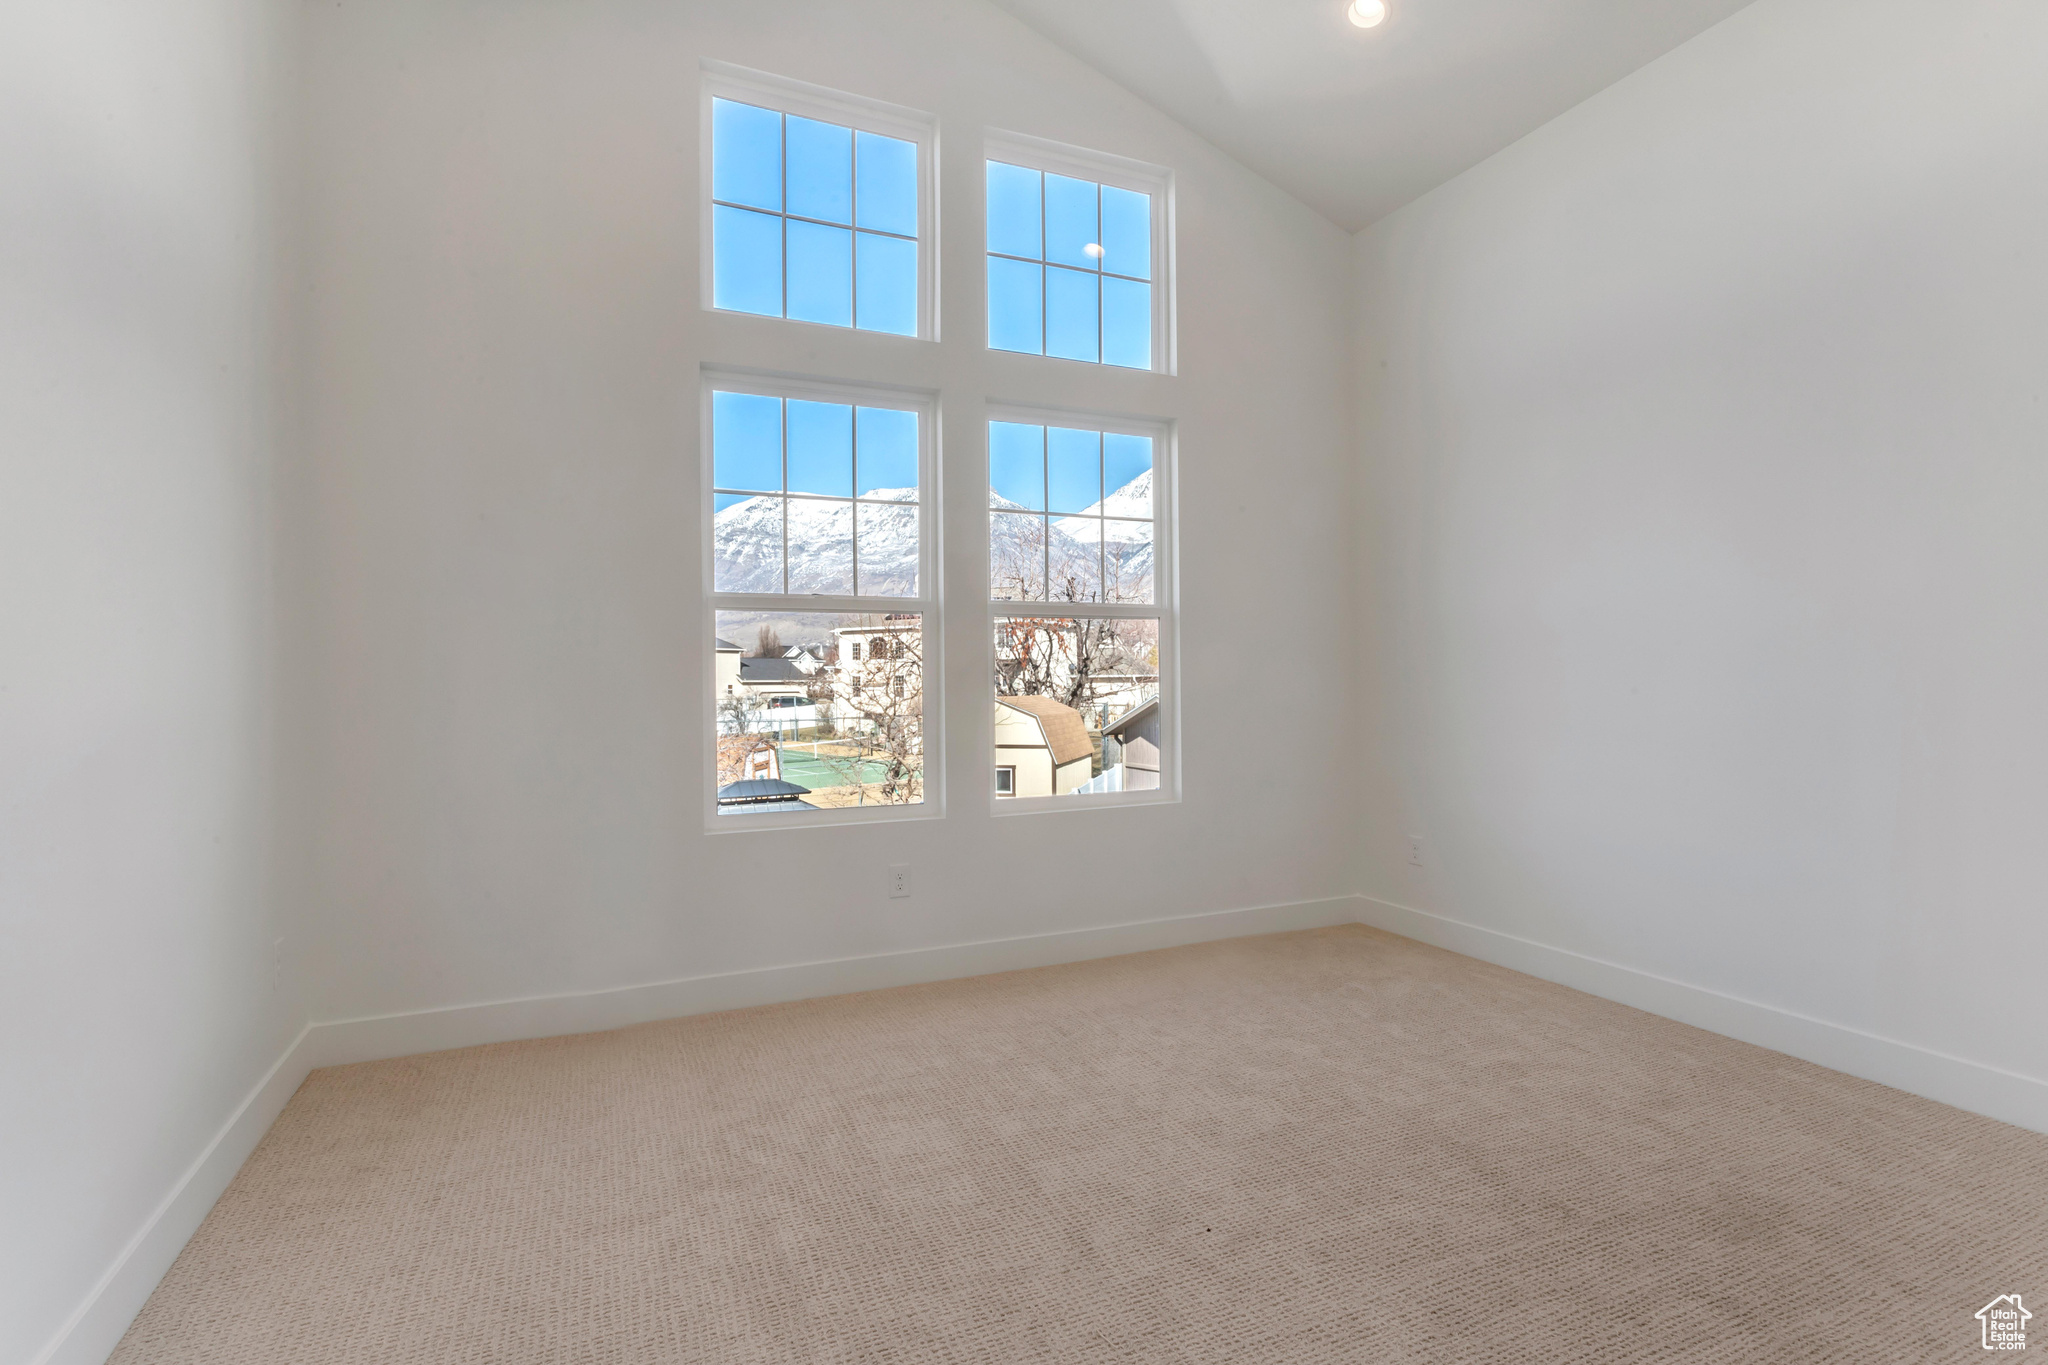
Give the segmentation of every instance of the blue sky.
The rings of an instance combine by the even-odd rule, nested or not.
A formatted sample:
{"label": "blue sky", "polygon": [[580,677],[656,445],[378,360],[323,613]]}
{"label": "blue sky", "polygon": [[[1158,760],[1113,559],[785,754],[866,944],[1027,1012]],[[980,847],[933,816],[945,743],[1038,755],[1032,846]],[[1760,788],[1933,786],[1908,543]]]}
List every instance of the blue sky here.
{"label": "blue sky", "polygon": [[1083,512],[1148,470],[1152,462],[1152,441],[1148,437],[993,421],[989,429],[990,484],[993,493],[1024,508],[1064,515]]}
{"label": "blue sky", "polygon": [[714,510],[723,510],[748,493],[804,493],[834,497],[865,496],[879,489],[918,488],[918,416],[917,412],[720,391],[713,393],[713,486],[741,492],[719,495]]}
{"label": "blue sky", "polygon": [[714,307],[915,336],[918,322],[918,148],[911,142],[726,100],[713,100]]}

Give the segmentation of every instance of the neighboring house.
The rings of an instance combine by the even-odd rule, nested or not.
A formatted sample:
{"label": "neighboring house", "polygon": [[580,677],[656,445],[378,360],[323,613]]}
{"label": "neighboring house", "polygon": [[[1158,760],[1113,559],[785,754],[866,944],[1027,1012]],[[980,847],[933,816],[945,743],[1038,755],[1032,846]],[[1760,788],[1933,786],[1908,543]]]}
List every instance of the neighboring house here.
{"label": "neighboring house", "polygon": [[753,730],[785,731],[809,727],[818,724],[819,713],[811,698],[817,667],[814,662],[779,658],[740,658],[738,672],[739,693],[755,713],[752,723]]}
{"label": "neighboring house", "polygon": [[1005,797],[1039,797],[1071,793],[1091,780],[1094,748],[1080,712],[1044,696],[1000,696],[996,699],[994,741],[997,795]]}
{"label": "neighboring house", "polygon": [[741,662],[744,651],[740,646],[722,638],[715,638],[714,696],[721,702],[738,694]]}
{"label": "neighboring house", "polygon": [[798,661],[783,657],[771,658],[748,657],[739,660],[739,682],[756,696],[765,698],[780,695],[808,696],[807,690],[817,667],[813,664],[808,667]]}
{"label": "neighboring house", "polygon": [[815,674],[823,667],[827,656],[827,649],[823,644],[811,643],[790,646],[786,648],[782,657],[791,661],[810,674]]}
{"label": "neighboring house", "polygon": [[916,615],[887,617],[879,624],[845,626],[835,630],[838,665],[841,670],[856,671],[856,665],[866,668],[895,661],[916,660],[922,653],[921,620]]}
{"label": "neighboring house", "polygon": [[795,783],[771,779],[751,779],[722,786],[718,792],[717,803],[719,815],[740,815],[792,811],[814,812],[816,807],[799,799],[811,790]]}
{"label": "neighboring house", "polygon": [[1110,790],[1136,791],[1157,789],[1160,785],[1161,710],[1159,700],[1155,696],[1102,728],[1104,777],[1120,767],[1121,779]]}
{"label": "neighboring house", "polygon": [[[795,661],[785,658],[749,658],[739,660],[739,682],[745,694],[754,698],[762,705],[795,705],[808,701],[814,672]],[[776,698],[795,699],[776,702]]]}
{"label": "neighboring house", "polygon": [[844,729],[865,729],[879,718],[920,716],[922,708],[922,622],[917,616],[887,617],[880,623],[836,628],[836,663],[829,667],[836,681],[833,723]]}

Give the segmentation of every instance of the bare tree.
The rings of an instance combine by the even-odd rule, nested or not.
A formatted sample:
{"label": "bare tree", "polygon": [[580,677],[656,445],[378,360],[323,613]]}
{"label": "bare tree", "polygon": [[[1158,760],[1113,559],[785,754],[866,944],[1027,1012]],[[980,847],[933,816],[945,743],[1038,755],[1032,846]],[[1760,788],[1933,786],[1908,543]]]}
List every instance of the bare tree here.
{"label": "bare tree", "polygon": [[720,735],[746,735],[755,731],[762,708],[759,699],[750,695],[730,693],[719,700],[717,708],[717,728]]}
{"label": "bare tree", "polygon": [[761,658],[777,658],[784,656],[785,648],[775,627],[771,624],[763,624],[759,629],[756,647],[752,657]]}
{"label": "bare tree", "polygon": [[1043,695],[1084,712],[1110,691],[1126,688],[1133,676],[1156,675],[1156,642],[1147,638],[1156,629],[1151,622],[1114,619],[1047,617],[1010,617],[997,623],[997,690],[1000,695]]}
{"label": "bare tree", "polygon": [[1050,600],[1079,603],[1102,600],[1102,556],[1100,543],[1083,543],[1063,534],[1050,539],[1048,545],[1048,587]]}
{"label": "bare tree", "polygon": [[1002,514],[993,519],[991,530],[991,567],[993,596],[1000,600],[1038,600],[1044,597],[1048,540],[1047,525],[1043,517]]}
{"label": "bare tree", "polygon": [[907,804],[922,800],[922,736],[923,724],[921,623],[915,617],[863,622],[872,632],[862,643],[861,657],[820,674],[809,691],[822,712],[845,720],[831,754],[820,752],[819,759],[848,785],[858,785],[863,804],[870,798],[870,788],[880,788],[873,795],[884,804]]}

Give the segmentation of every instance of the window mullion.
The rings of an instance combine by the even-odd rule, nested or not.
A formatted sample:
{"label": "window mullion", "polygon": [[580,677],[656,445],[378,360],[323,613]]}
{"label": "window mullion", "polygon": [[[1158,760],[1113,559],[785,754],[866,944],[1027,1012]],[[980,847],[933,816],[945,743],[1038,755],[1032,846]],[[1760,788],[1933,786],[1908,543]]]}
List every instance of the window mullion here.
{"label": "window mullion", "polygon": [[[859,328],[859,281],[858,272],[860,220],[859,207],[859,132],[849,128],[849,219],[850,322],[855,328]],[[858,527],[855,531],[856,557],[856,586],[858,583],[857,558]]]}
{"label": "window mullion", "polygon": [[781,523],[782,560],[781,571],[783,592],[787,594],[789,590],[789,541],[788,537],[789,507],[788,399],[778,399],[778,407],[781,429],[780,441],[781,453],[782,494],[780,500],[782,516]]}
{"label": "window mullion", "polygon": [[1049,429],[1041,424],[1041,475],[1042,479],[1041,498],[1041,553],[1043,561],[1041,587],[1044,600],[1052,601],[1049,557],[1051,528],[1050,499],[1050,462]]}
{"label": "window mullion", "polygon": [[1097,363],[1106,362],[1104,343],[1105,334],[1103,317],[1102,262],[1107,253],[1102,241],[1101,205],[1102,187],[1098,182],[1095,187],[1095,194],[1097,214],[1097,224],[1094,235],[1094,243],[1104,254],[1096,258],[1097,306]]}
{"label": "window mullion", "polygon": [[[788,154],[787,115],[778,113],[778,124],[781,149],[780,153],[781,171],[781,196],[780,201],[782,245],[781,259],[782,281],[782,316],[787,319],[789,311],[789,239],[787,230],[789,201],[788,184]],[[786,544],[786,529],[787,511],[785,502],[785,576],[787,563]]]}

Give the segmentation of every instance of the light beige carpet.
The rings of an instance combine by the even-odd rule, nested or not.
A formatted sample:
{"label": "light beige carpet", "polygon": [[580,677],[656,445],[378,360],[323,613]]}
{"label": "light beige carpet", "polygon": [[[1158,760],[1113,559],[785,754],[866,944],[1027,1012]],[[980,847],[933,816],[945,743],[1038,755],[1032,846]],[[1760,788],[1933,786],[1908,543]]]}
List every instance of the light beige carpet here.
{"label": "light beige carpet", "polygon": [[1216,943],[1096,962],[327,1070],[312,1074],[141,1313],[113,1360],[241,1365],[479,1365],[485,1362],[944,1362],[1504,1362],[1854,1362],[1981,1361],[1976,1311],[1995,1295],[2019,1291],[2048,1328],[2048,1139],[1398,938],[1353,927]]}

